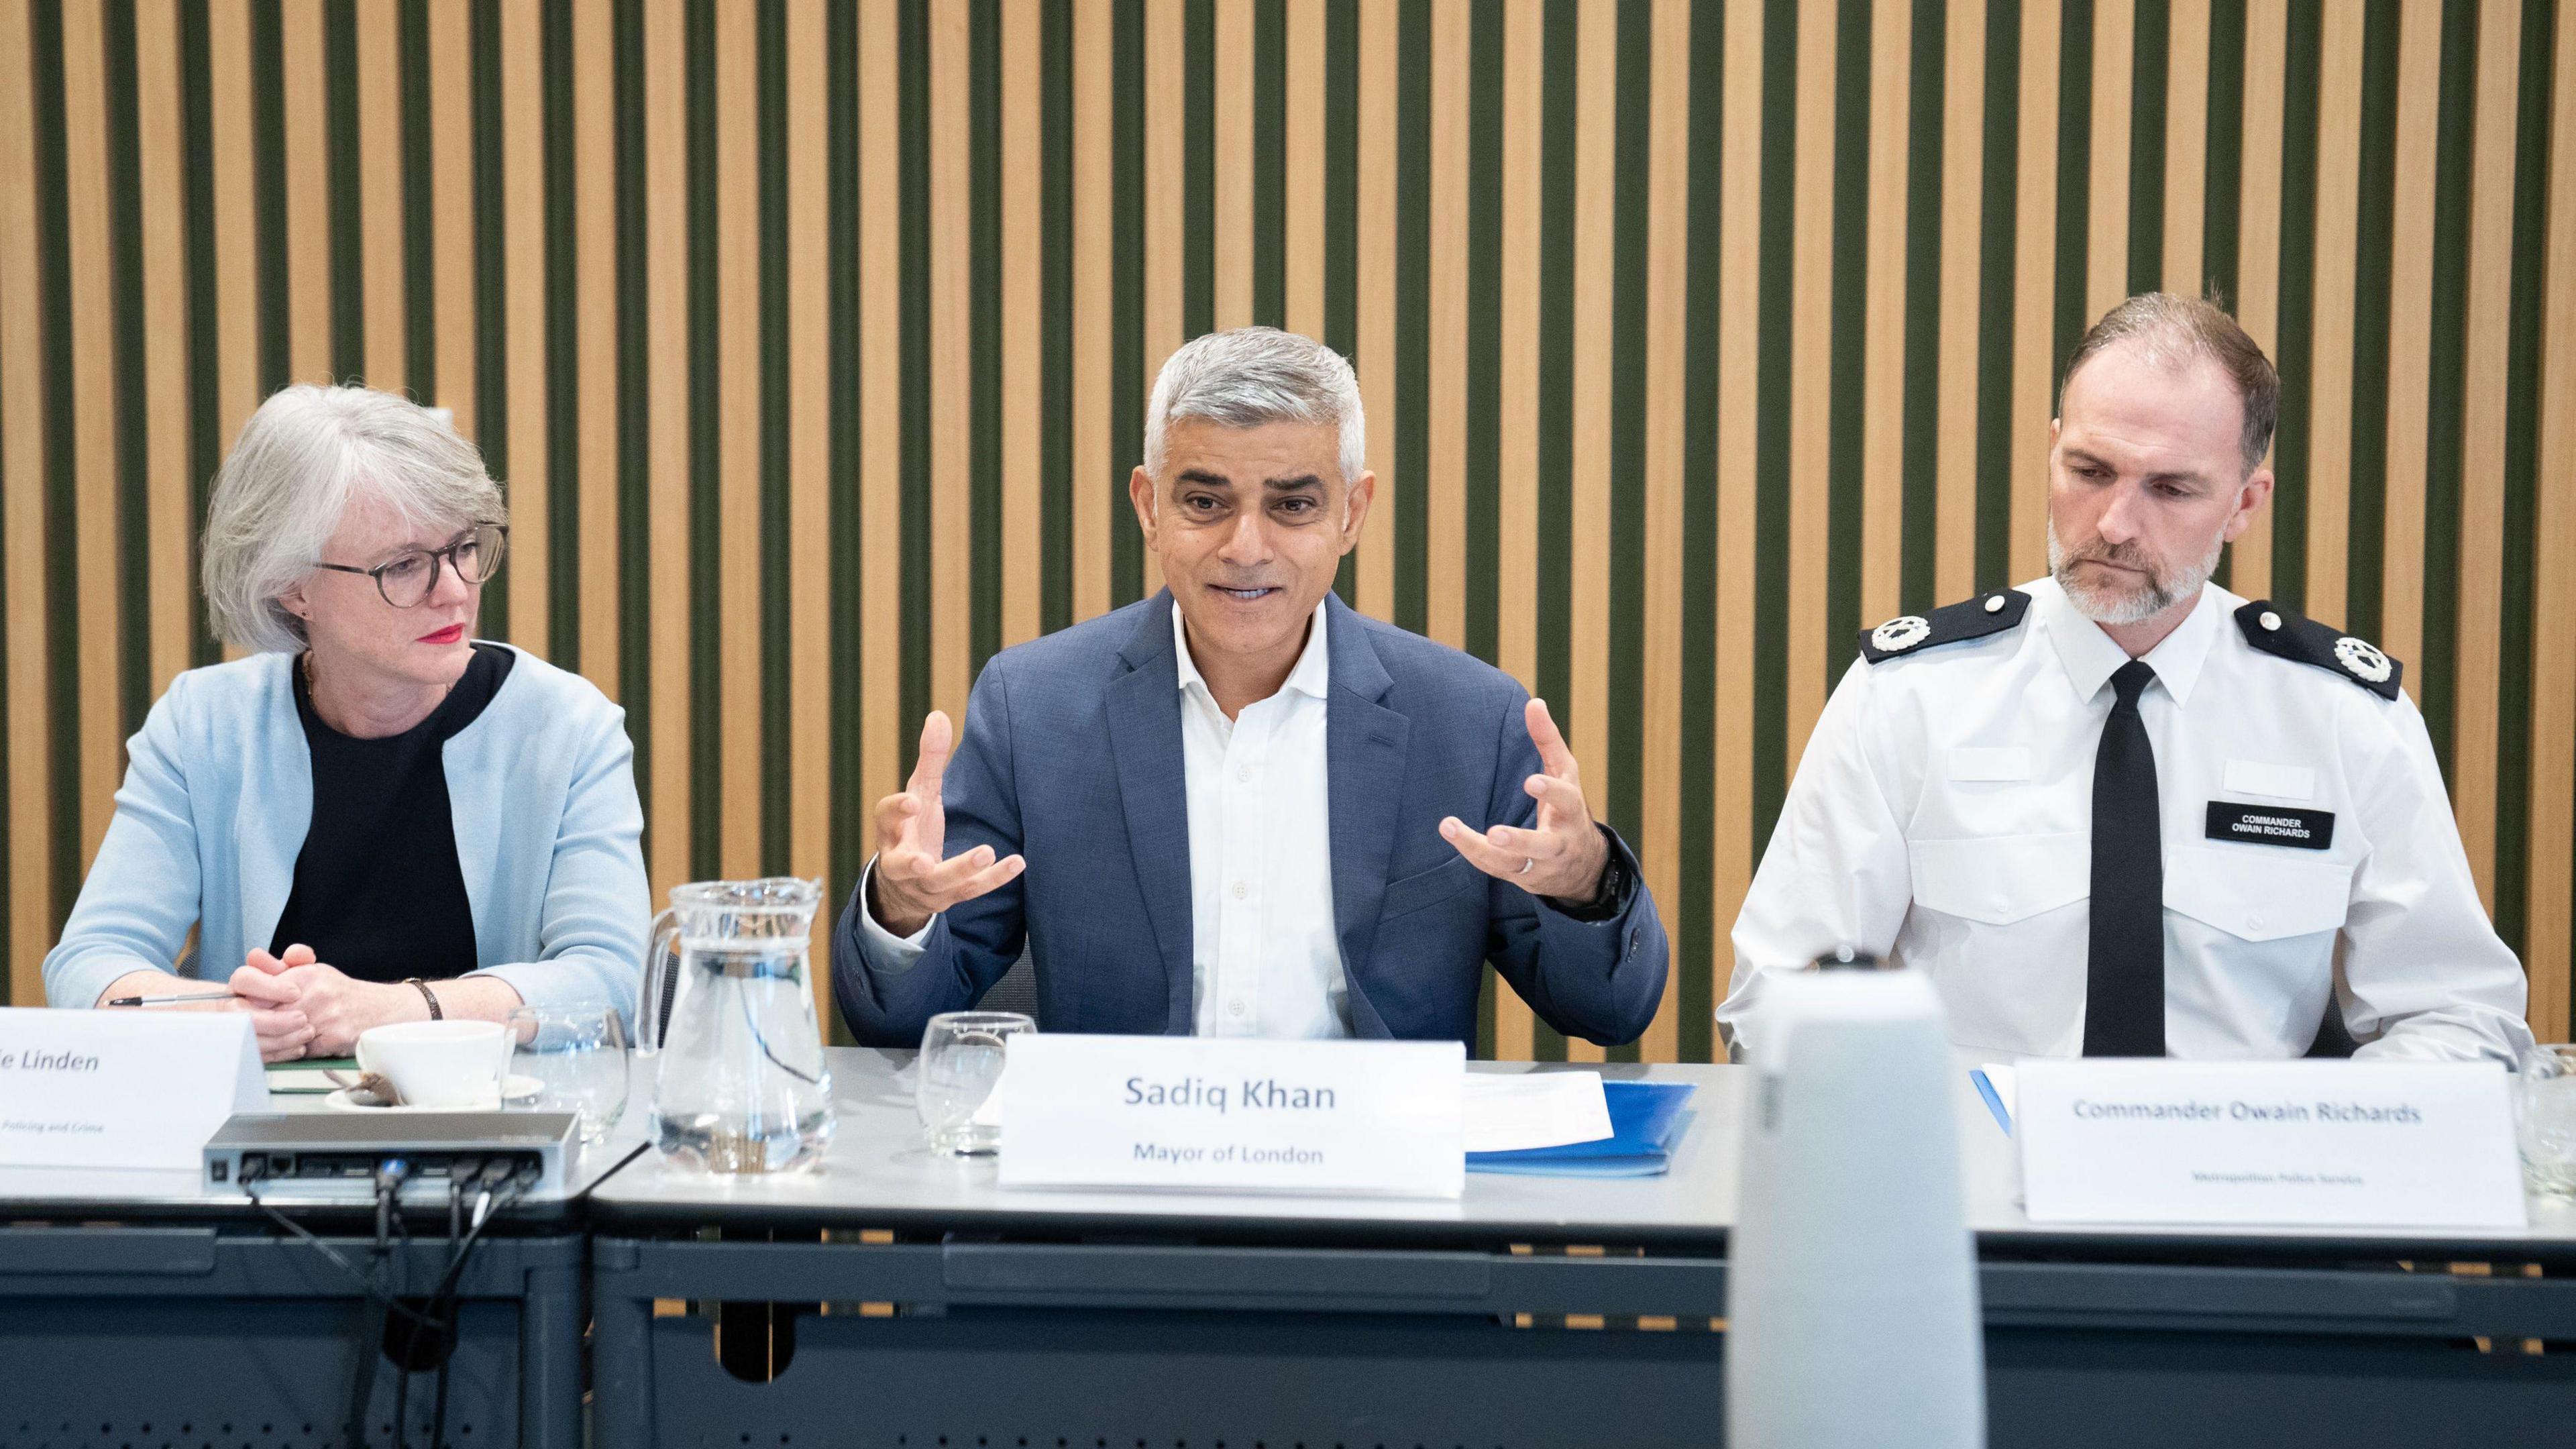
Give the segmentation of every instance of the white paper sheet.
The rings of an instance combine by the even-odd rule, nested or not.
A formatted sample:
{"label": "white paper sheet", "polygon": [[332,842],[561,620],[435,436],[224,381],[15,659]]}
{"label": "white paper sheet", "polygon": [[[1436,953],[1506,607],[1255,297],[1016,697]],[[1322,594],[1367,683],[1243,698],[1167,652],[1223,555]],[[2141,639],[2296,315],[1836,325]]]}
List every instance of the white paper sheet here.
{"label": "white paper sheet", "polygon": [[1465,1075],[1464,1112],[1464,1145],[1467,1152],[1512,1151],[1599,1140],[1613,1135],[1600,1075],[1595,1071],[1506,1074],[1469,1072]]}

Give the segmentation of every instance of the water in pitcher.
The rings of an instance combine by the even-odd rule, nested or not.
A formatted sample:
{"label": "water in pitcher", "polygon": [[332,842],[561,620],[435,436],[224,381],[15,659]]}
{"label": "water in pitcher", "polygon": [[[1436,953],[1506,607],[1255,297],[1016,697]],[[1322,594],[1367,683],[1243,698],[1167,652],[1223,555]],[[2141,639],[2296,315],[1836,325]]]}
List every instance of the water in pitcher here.
{"label": "water in pitcher", "polygon": [[718,1174],[758,1174],[794,1170],[818,1160],[831,1135],[833,1119],[807,967],[807,941],[802,935],[695,937],[679,937],[676,998],[662,1043],[656,1116],[658,1147],[677,1161]]}

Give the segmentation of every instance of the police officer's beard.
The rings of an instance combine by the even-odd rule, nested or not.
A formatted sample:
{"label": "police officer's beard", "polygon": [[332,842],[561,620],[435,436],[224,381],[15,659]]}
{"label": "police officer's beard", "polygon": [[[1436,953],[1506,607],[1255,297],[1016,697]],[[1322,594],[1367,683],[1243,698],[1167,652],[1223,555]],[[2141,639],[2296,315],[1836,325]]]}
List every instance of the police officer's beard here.
{"label": "police officer's beard", "polygon": [[[2050,573],[2079,614],[2097,624],[2119,626],[2141,623],[2158,615],[2182,599],[2196,597],[2217,566],[2225,544],[2224,531],[2213,539],[2205,555],[2195,566],[2167,574],[2158,570],[2154,560],[2132,545],[2108,545],[2097,540],[2070,554],[2061,544],[2051,518],[2047,525],[2047,555]],[[2142,582],[2124,591],[2102,589],[2079,581],[2072,572],[2073,565],[2094,560],[2142,571]]]}

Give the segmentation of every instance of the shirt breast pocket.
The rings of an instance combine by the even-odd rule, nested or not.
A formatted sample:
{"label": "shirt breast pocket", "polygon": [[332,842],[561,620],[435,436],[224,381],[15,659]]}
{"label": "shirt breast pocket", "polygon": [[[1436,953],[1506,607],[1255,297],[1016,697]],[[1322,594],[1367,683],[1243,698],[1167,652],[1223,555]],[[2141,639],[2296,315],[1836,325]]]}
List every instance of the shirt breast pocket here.
{"label": "shirt breast pocket", "polygon": [[2314,859],[2263,847],[2186,846],[2166,853],[2165,908],[2247,942],[2272,942],[2337,930],[2346,919],[2353,866],[2348,862]]}
{"label": "shirt breast pocket", "polygon": [[1908,845],[1915,903],[1927,909],[1988,926],[2006,926],[2086,900],[2089,894],[2090,843],[2088,836],[2071,833],[2038,834],[1913,841]]}

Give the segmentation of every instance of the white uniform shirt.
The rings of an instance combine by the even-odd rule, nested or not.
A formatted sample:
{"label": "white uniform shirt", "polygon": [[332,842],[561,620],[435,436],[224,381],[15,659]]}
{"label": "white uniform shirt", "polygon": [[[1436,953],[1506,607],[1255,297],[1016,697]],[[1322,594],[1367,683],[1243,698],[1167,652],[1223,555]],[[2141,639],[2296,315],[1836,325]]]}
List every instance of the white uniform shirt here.
{"label": "white uniform shirt", "polygon": [[[2160,792],[2167,1049],[2174,1058],[2296,1058],[2309,1047],[2332,1000],[2366,1056],[2428,1058],[2511,1057],[2529,1045],[2524,974],[2481,907],[2420,712],[2409,698],[2386,700],[2339,674],[2252,648],[2231,615],[2244,601],[2211,584],[2190,616],[2144,658],[2157,674],[2139,701]],[[1936,987],[1957,1045],[2007,1055],[2080,1056],[2087,984],[2093,766],[2125,650],[2042,579],[2018,628],[1850,668],[1818,721],[1733,934],[1736,970],[1719,1018],[1737,1040],[1758,1029],[1765,980],[1848,946],[1923,969]],[[2209,838],[2212,803],[2331,812],[2331,842],[2323,851]]]}
{"label": "white uniform shirt", "polygon": [[[1346,978],[1336,935],[1332,890],[1326,733],[1329,672],[1325,609],[1319,605],[1299,658],[1279,692],[1227,719],[1194,664],[1180,610],[1173,610],[1190,846],[1195,1034],[1203,1036],[1334,1038],[1350,1036]],[[916,963],[930,927],[898,939],[864,910],[863,946],[876,970],[901,971]]]}

